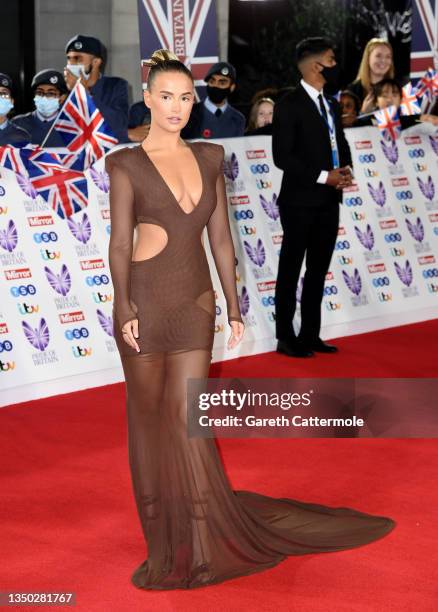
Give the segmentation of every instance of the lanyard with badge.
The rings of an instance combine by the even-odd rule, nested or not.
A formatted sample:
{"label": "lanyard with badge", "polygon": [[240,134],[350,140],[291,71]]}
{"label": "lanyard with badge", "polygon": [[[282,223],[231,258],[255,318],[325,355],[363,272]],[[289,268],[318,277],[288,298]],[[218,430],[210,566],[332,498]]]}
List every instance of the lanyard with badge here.
{"label": "lanyard with badge", "polygon": [[[327,126],[329,133],[331,148],[332,156],[333,168],[339,168],[339,159],[336,141],[334,125],[334,121],[331,109],[329,104],[329,111],[333,122],[333,126],[331,126],[329,121],[319,108],[320,114]],[[324,100],[323,102],[324,106],[325,107]]]}

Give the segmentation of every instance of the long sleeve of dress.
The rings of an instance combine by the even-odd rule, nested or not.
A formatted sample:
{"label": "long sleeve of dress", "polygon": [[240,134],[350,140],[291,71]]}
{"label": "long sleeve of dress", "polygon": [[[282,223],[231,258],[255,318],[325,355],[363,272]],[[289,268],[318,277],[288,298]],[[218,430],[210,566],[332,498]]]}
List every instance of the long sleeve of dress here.
{"label": "long sleeve of dress", "polygon": [[235,257],[235,253],[228,216],[228,209],[224,177],[223,172],[224,150],[220,145],[219,165],[216,185],[217,205],[208,222],[207,227],[207,232],[212,254],[214,259],[227,305],[228,322],[233,321],[242,321],[236,287]]}
{"label": "long sleeve of dress", "polygon": [[111,231],[109,245],[109,263],[114,290],[114,316],[120,330],[127,321],[137,318],[137,307],[130,300],[130,270],[133,245],[133,233],[135,225],[134,204],[134,195],[131,183],[128,176],[114,154],[110,154],[105,160],[105,166],[110,178],[110,203]]}

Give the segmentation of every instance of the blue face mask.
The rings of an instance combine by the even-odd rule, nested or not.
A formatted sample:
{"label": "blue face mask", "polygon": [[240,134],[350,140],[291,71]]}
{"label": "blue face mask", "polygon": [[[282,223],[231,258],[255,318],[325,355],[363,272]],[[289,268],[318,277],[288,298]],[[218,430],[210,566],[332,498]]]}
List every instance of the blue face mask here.
{"label": "blue face mask", "polygon": [[0,116],[2,116],[7,115],[14,105],[10,99],[6,98],[0,98]]}
{"label": "blue face mask", "polygon": [[45,117],[53,115],[59,108],[59,98],[51,98],[35,95],[34,100],[35,106],[38,112]]}

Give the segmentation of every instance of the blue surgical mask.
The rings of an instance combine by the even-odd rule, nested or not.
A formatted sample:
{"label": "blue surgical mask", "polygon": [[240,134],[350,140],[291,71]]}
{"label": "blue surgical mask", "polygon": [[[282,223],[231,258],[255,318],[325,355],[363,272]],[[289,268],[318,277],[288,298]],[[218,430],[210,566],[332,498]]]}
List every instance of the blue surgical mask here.
{"label": "blue surgical mask", "polygon": [[83,80],[88,80],[90,76],[90,72],[88,73],[85,72],[85,65],[83,64],[71,64],[67,63],[66,67],[76,78],[80,78],[81,77],[85,79]]}
{"label": "blue surgical mask", "polygon": [[45,117],[48,117],[54,114],[59,108],[59,98],[50,98],[43,96],[35,95],[34,100],[35,106],[38,112]]}
{"label": "blue surgical mask", "polygon": [[10,99],[6,98],[0,98],[0,116],[3,116],[8,114],[10,110],[14,107],[14,105]]}

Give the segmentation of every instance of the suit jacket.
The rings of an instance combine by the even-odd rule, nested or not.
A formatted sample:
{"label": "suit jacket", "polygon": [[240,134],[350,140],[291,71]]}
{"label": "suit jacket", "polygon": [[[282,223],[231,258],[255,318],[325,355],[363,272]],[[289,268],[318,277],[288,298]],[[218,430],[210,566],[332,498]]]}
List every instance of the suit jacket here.
{"label": "suit jacket", "polygon": [[[311,207],[330,204],[335,205],[342,199],[342,192],[325,184],[316,183],[321,170],[330,171],[333,167],[330,138],[327,126],[316,105],[302,86],[298,85],[295,90],[285,95],[276,103],[273,120],[273,130],[272,145],[274,164],[284,171],[278,202],[280,207],[289,206]],[[339,104],[335,99],[325,95],[331,107],[334,120],[340,166],[352,165],[350,150],[342,128]]]}
{"label": "suit jacket", "polygon": [[129,103],[128,98],[128,84],[125,79],[118,77],[101,76],[94,85],[90,88],[90,92],[96,105],[102,114],[104,119],[120,142],[129,142],[127,130],[128,126]]}
{"label": "suit jacket", "polygon": [[[36,110],[35,111],[13,117],[13,124],[27,131],[30,135],[30,143],[41,145],[52,126],[55,120],[47,121],[42,121],[38,116]],[[56,130],[52,130],[45,144],[45,147],[66,147],[65,143],[61,135]]]}

